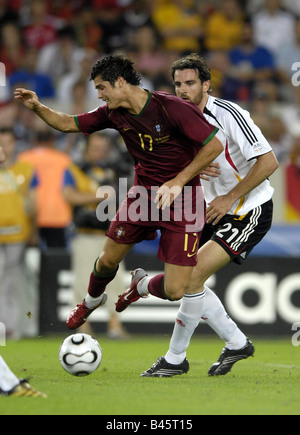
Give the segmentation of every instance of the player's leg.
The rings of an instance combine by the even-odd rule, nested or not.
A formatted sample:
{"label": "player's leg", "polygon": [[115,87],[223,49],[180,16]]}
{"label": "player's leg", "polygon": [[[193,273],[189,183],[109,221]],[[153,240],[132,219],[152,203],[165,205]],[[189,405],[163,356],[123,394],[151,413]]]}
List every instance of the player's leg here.
{"label": "player's leg", "polygon": [[[198,262],[193,272],[190,287],[187,291],[187,295],[184,296],[181,303],[170,344],[169,350],[165,357],[166,361],[173,364],[180,364],[186,357],[186,351],[189,345],[191,338],[201,319],[204,318],[212,329],[225,341],[227,348],[232,349],[241,349],[247,344],[247,338],[227,314],[224,307],[218,297],[204,284],[208,278],[230,262],[231,258],[220,245],[213,241],[209,241],[198,251]],[[198,307],[194,305],[193,309],[190,308],[189,301],[193,294],[199,294],[203,289],[205,296],[202,303],[198,303]]]}
{"label": "player's leg", "polygon": [[118,339],[125,339],[129,338],[129,334],[125,330],[121,320],[121,316],[117,313],[115,309],[115,305],[118,299],[119,295],[125,291],[127,287],[126,284],[126,280],[127,270],[126,272],[124,261],[119,264],[118,272],[114,280],[107,285],[106,291],[109,296],[105,307],[108,312],[109,316],[107,334],[109,338]]}
{"label": "player's leg", "polygon": [[[168,360],[164,357],[160,357],[156,363],[148,370],[144,372],[141,376],[146,377],[169,377],[186,373],[189,371],[189,364],[186,358],[186,350],[190,342],[190,340],[200,320],[204,308],[205,292],[201,290],[192,294],[185,294],[189,287],[189,283],[193,273],[194,268],[181,266],[177,266],[166,264],[165,268],[164,285],[165,293],[176,300],[182,297],[181,307],[177,315],[173,336],[171,341],[172,357]],[[180,293],[179,285],[183,286]]]}
{"label": "player's leg", "polygon": [[95,262],[94,269],[91,274],[86,300],[87,306],[91,308],[96,305],[104,292],[108,284],[113,280],[117,273],[120,262],[122,261],[134,245],[135,244],[126,244],[118,243],[111,239],[107,238],[100,256]]}
{"label": "player's leg", "polygon": [[181,299],[184,293],[184,289],[188,288],[189,282],[191,278],[193,267],[179,266],[171,264],[165,264],[165,272],[150,278],[144,270],[139,268],[131,272],[132,276],[130,287],[126,292],[119,296],[116,306],[116,312],[123,312],[128,306],[142,298],[147,298],[150,294],[160,299],[175,301]]}
{"label": "player's leg", "polygon": [[[198,263],[193,273],[190,286],[187,293],[193,294],[203,290],[205,281],[215,272],[228,264],[231,260],[241,264],[249,254],[253,248],[265,235],[271,227],[273,206],[271,200],[237,220],[232,216],[227,216],[220,222],[219,226],[210,231],[213,235],[211,240],[205,243],[198,252]],[[221,302],[211,290],[205,287],[208,296],[205,302],[205,307],[200,317],[206,318],[208,323],[225,341],[226,345],[217,363],[213,365],[209,371],[210,376],[223,375],[229,372],[233,364],[254,354],[254,348],[252,344],[227,314]],[[170,345],[170,349],[166,356],[166,361],[173,361],[178,367],[178,361],[184,360],[189,341],[192,335],[193,323],[195,319],[191,319],[190,336],[186,334],[186,329],[180,328],[180,322],[176,323]],[[185,302],[183,297],[179,314]]]}
{"label": "player's leg", "polygon": [[182,299],[180,308],[178,312],[169,349],[165,357],[168,362],[174,364],[180,364],[186,357],[186,351],[190,343],[191,338],[203,315],[205,308],[206,300],[204,284],[207,279],[218,270],[229,262],[230,258],[222,248],[214,242],[209,241],[198,251],[198,262],[193,271],[189,288]]}
{"label": "player's leg", "polygon": [[83,325],[94,310],[104,304],[107,299],[107,295],[104,293],[107,285],[113,280],[117,273],[119,264],[130,250],[133,246],[133,244],[124,244],[118,243],[111,239],[107,238],[102,252],[100,256],[95,262],[94,269],[91,274],[88,288],[88,292],[83,302],[76,307],[71,313],[67,320],[67,325],[69,329],[75,329]]}
{"label": "player's leg", "polygon": [[[91,272],[91,266],[95,261],[101,251],[103,250],[106,238],[103,232],[95,234],[79,234],[73,239],[72,254],[72,268],[74,276],[74,305],[81,303],[84,299],[86,295],[86,286],[89,281]],[[123,262],[121,262],[116,276],[111,283],[108,284],[106,288],[106,293],[109,295],[105,307],[109,314],[108,329],[108,335],[113,338],[125,335],[118,313],[115,312],[115,303],[119,294],[125,290],[124,283],[125,268]],[[84,332],[93,335],[93,330],[88,320],[82,327],[81,332]]]}
{"label": "player's leg", "polygon": [[[252,250],[262,239],[267,233],[271,227],[273,214],[273,206],[272,199],[254,209],[238,219],[232,216],[227,216],[221,221],[220,225],[213,234],[212,239],[224,249],[231,258],[232,261],[240,265],[244,262]],[[217,363],[212,366],[209,372],[210,375],[226,374],[235,362],[253,355],[254,353],[254,348],[252,344],[228,315],[224,307],[221,302],[211,290],[207,288],[206,295],[207,297],[203,317],[209,325],[225,342],[225,347]]]}
{"label": "player's leg", "polygon": [[156,276],[149,280],[148,289],[149,293],[161,299],[167,299],[171,301],[177,301],[181,299],[185,293],[185,291],[189,288],[189,284],[192,276],[193,267],[189,266],[181,266],[173,264],[165,263],[164,274],[160,274]]}
{"label": "player's leg", "polygon": [[217,363],[213,364],[208,373],[211,376],[223,375],[227,374],[235,363],[250,356],[253,356],[255,350],[253,345],[245,335],[238,327],[234,321],[229,317],[223,305],[215,293],[206,286],[205,287],[206,294],[205,301],[205,307],[202,317],[212,329],[216,332],[219,337],[225,341],[225,346],[221,354]]}
{"label": "player's leg", "polygon": [[[187,294],[199,293],[201,290],[205,290],[205,302],[202,314],[199,318],[199,323],[201,318],[205,319],[208,325],[225,341],[226,345],[229,349],[241,349],[246,343],[246,337],[228,315],[224,307],[219,299],[211,289],[205,284],[209,277],[225,266],[230,263],[231,259],[229,255],[219,244],[212,240],[210,240],[198,251],[198,262],[193,272],[191,282]],[[183,299],[182,304],[186,301]]]}
{"label": "player's leg", "polygon": [[146,297],[150,294],[161,299],[168,299],[172,301],[180,300],[189,286],[194,266],[197,262],[197,250],[200,237],[199,233],[186,234],[184,233],[179,233],[163,228],[161,231],[161,236],[158,254],[158,258],[165,263],[165,272],[150,278],[143,269],[137,269],[132,272],[132,281],[129,289],[120,296],[116,304],[116,310],[120,312],[124,311],[129,305],[135,302],[142,297]]}
{"label": "player's leg", "polygon": [[[180,308],[177,316],[169,349],[166,355],[159,360],[154,366],[141,375],[148,377],[165,376],[164,371],[169,376],[177,375],[180,368],[186,367],[187,363],[186,356],[186,351],[189,345],[192,336],[207,308],[206,299],[206,291],[209,292],[208,304],[215,305],[209,289],[204,285],[205,281],[218,270],[226,265],[231,261],[230,257],[223,249],[223,248],[213,241],[208,241],[198,250],[198,261],[196,266],[193,270],[189,287],[186,291],[182,299]],[[231,333],[233,329],[232,320],[226,317],[230,325],[227,326]],[[222,304],[217,297],[218,303]],[[246,336],[245,339],[244,345],[246,342]]]}
{"label": "player's leg", "polygon": [[18,385],[19,385],[20,381],[19,380],[9,368],[1,356],[0,357],[0,389],[2,392],[6,392],[11,390]]}
{"label": "player's leg", "polygon": [[46,395],[35,390],[24,380],[19,380],[7,365],[0,355],[0,395],[15,397],[46,397]]}
{"label": "player's leg", "polygon": [[214,241],[210,240],[202,246],[199,250],[197,256],[197,264],[193,270],[191,280],[188,289],[186,290],[186,294],[193,294],[204,290],[204,284],[212,275],[225,266],[230,263],[231,259],[227,252],[225,252],[223,248]]}

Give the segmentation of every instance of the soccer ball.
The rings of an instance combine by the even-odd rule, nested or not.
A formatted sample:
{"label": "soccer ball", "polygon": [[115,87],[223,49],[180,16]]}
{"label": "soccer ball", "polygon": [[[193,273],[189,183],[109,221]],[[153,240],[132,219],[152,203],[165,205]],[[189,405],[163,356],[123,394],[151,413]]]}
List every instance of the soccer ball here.
{"label": "soccer ball", "polygon": [[64,370],[74,376],[85,376],[89,375],[98,369],[102,359],[102,350],[98,342],[94,338],[87,334],[77,333],[66,338],[62,344],[59,351],[59,360]]}

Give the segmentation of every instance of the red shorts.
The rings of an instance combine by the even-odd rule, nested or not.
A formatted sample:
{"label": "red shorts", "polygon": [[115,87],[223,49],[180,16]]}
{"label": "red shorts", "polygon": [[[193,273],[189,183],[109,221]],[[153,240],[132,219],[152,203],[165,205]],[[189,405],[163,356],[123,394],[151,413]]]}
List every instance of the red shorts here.
{"label": "red shorts", "polygon": [[[149,192],[143,192],[139,186],[135,186],[128,192],[126,200],[123,201],[106,234],[110,238],[116,242],[123,244],[137,244],[144,240],[154,240],[157,236],[157,230],[161,230],[161,237],[158,252],[158,257],[162,262],[176,265],[194,267],[197,263],[197,253],[205,217],[205,204],[200,195],[200,210],[197,216],[201,217],[199,225],[188,226],[192,222],[186,221],[186,214],[183,218],[176,220],[176,210],[173,203],[170,209],[170,215],[166,218],[162,213],[153,216],[153,203]],[[194,205],[196,194],[195,188],[190,196],[185,196],[184,203]],[[139,202],[139,206],[135,207],[136,201],[136,192],[143,201]]]}
{"label": "red shorts", "polygon": [[195,233],[180,233],[161,227],[153,227],[131,224],[133,223],[121,223],[117,221],[113,221],[106,235],[116,242],[123,244],[135,244],[145,240],[154,240],[157,236],[157,230],[161,230],[161,235],[158,252],[158,257],[162,262],[176,265],[194,267],[197,263],[197,255],[201,232]]}

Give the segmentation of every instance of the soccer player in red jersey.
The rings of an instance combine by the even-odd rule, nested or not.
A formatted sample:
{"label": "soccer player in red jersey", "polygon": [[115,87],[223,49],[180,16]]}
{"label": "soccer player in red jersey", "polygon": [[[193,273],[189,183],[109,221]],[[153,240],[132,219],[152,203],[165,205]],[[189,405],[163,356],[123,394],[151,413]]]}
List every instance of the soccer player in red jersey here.
{"label": "soccer player in red jersey", "polygon": [[[135,270],[130,288],[117,303],[117,311],[122,311],[131,303],[143,296],[142,292],[138,292],[138,285],[142,280],[151,294],[162,299],[177,300],[181,299],[190,281],[193,268],[197,261],[197,249],[205,217],[204,197],[200,185],[200,172],[208,166],[223,150],[221,142],[216,138],[217,128],[209,124],[199,109],[193,104],[166,93],[145,90],[140,87],[140,77],[130,60],[122,56],[115,55],[104,58],[96,63],[92,70],[91,78],[94,82],[98,95],[107,104],[91,112],[74,116],[55,111],[42,104],[34,92],[21,88],[15,89],[15,98],[20,100],[50,126],[62,132],[82,132],[87,135],[99,130],[109,128],[117,130],[123,138],[129,152],[134,160],[135,178],[133,187],[120,207],[107,233],[107,240],[103,251],[97,260],[90,278],[88,293],[84,301],[73,310],[67,321],[67,325],[71,330],[81,326],[92,312],[106,301],[105,287],[115,277],[119,264],[135,244],[146,239],[154,239],[159,228],[161,235],[158,256],[165,264],[165,272],[150,279],[142,269]],[[139,195],[145,207],[141,212],[133,213]],[[154,220],[152,214],[154,202],[159,214]],[[164,215],[165,210],[169,212],[168,219]],[[192,213],[185,213],[187,206]],[[182,213],[177,213],[182,206]]]}

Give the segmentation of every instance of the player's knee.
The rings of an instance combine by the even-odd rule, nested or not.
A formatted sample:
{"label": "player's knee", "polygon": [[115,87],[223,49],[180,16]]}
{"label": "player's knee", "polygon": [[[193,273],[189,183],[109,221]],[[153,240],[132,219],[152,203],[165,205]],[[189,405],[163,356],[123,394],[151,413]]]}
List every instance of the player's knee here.
{"label": "player's knee", "polygon": [[187,285],[180,283],[171,283],[173,284],[166,285],[165,288],[165,294],[169,300],[174,301],[176,301],[181,300],[185,293],[188,287]]}
{"label": "player's knee", "polygon": [[98,259],[97,266],[97,272],[99,273],[103,273],[103,274],[112,272],[116,270],[118,266],[118,263],[112,259],[107,256],[103,255]]}

